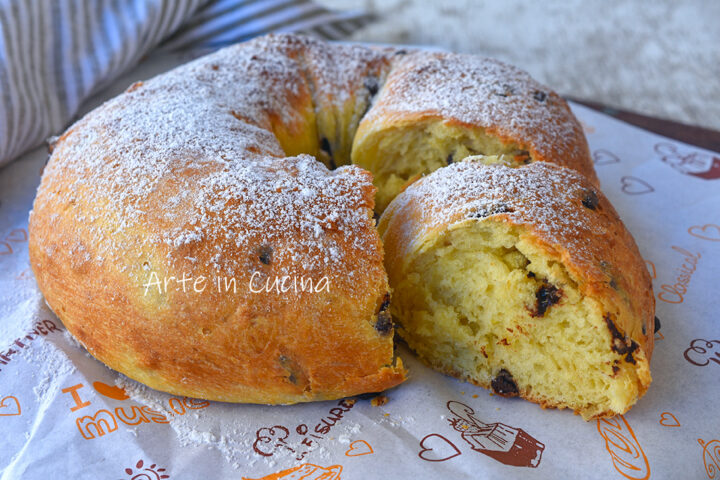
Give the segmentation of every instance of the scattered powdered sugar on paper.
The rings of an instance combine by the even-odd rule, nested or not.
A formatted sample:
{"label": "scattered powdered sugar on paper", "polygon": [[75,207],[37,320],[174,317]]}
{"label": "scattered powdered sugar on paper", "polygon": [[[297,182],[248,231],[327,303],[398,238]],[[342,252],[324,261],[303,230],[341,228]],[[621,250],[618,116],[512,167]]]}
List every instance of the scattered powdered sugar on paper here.
{"label": "scattered powdered sugar on paper", "polygon": [[63,334],[62,325],[46,304],[34,281],[16,289],[15,303],[7,303],[13,308],[3,320],[4,328],[0,337],[8,343],[2,347],[10,349],[32,367],[31,372],[32,379],[27,382],[33,386],[33,391],[40,405],[53,400],[62,387],[62,382],[76,371],[76,367],[60,346],[54,342],[53,336]]}
{"label": "scattered powdered sugar on paper", "polygon": [[203,410],[198,410],[182,415],[176,415],[168,407],[168,400],[172,395],[154,390],[119,373],[114,384],[124,389],[131,399],[141,404],[146,405],[166,416],[179,442],[183,446],[205,447],[217,450],[229,464],[236,469],[253,466],[261,458],[269,463],[273,461],[253,453],[252,444],[254,440],[255,429],[248,428],[247,423],[240,418],[231,420],[223,415],[221,424],[215,421],[206,422],[202,420],[210,420]]}
{"label": "scattered powdered sugar on paper", "polygon": [[[217,410],[211,414],[202,409],[182,415],[176,415],[168,407],[168,400],[172,395],[151,389],[119,373],[114,384],[124,389],[131,399],[166,415],[179,443],[184,446],[205,447],[218,451],[229,465],[236,469],[252,467],[259,461],[270,467],[296,460],[297,452],[306,451],[305,459],[316,461],[324,461],[333,458],[335,443],[345,446],[360,438],[362,425],[345,417],[333,426],[332,434],[319,441],[315,441],[309,446],[302,444],[300,438],[288,439],[283,443],[290,448],[278,448],[271,457],[261,456],[252,450],[258,428],[265,426],[254,424],[244,416],[233,411],[233,408],[242,409],[243,405],[235,405],[211,403],[211,407]],[[408,426],[415,422],[413,418],[396,416],[392,420],[383,417],[379,422],[390,427]]]}
{"label": "scattered powdered sugar on paper", "polygon": [[63,387],[63,382],[76,371],[76,367],[63,349],[45,336],[30,344],[27,348],[20,350],[24,359],[33,366],[32,377],[34,381],[33,391],[39,404],[53,400]]}

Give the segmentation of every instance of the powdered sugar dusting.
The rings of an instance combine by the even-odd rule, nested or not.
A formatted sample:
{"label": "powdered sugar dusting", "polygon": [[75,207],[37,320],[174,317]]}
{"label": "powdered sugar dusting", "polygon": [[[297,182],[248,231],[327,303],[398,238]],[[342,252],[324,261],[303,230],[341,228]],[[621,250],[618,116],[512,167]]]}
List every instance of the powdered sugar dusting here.
{"label": "powdered sugar dusting", "polygon": [[[84,245],[67,245],[72,251],[85,250],[73,257],[78,264],[111,262],[132,278],[151,257],[164,256],[167,270],[178,271],[181,265],[209,265],[229,276],[246,270],[247,259],[225,254],[229,251],[250,251],[263,242],[277,246],[276,257],[284,275],[315,274],[328,271],[346,271],[349,278],[369,265],[363,260],[349,265],[347,260],[377,257],[378,245],[369,216],[371,188],[369,175],[354,167],[342,167],[331,172],[309,154],[287,158],[275,132],[297,132],[313,128],[315,109],[334,108],[340,116],[353,97],[357,104],[345,134],[338,131],[334,141],[345,143],[360,121],[369,122],[394,113],[433,112],[448,120],[486,127],[497,124],[500,135],[532,136],[535,149],[569,153],[569,159],[582,157],[576,140],[578,125],[561,99],[518,69],[493,60],[470,56],[334,45],[292,35],[274,35],[228,48],[135,86],[81,119],[58,141],[39,192],[36,208],[53,204],[49,224],[76,224]],[[137,252],[137,264],[128,265],[127,252]],[[380,96],[369,111],[365,112],[375,92]]]}
{"label": "powdered sugar dusting", "polygon": [[[399,225],[402,239],[401,244],[412,249],[413,241],[423,238],[425,234],[439,228],[473,218],[482,218],[495,214],[507,215],[512,223],[526,226],[552,245],[561,245],[573,254],[574,260],[596,270],[603,257],[605,245],[601,242],[586,240],[606,233],[598,223],[597,213],[583,207],[581,203],[588,191],[593,190],[597,195],[601,195],[583,176],[572,170],[541,162],[534,163],[516,168],[511,168],[504,165],[485,165],[469,156],[465,161],[459,162],[438,170],[412,185],[393,202],[386,213],[391,222],[399,212],[412,210],[419,218]],[[603,207],[608,214],[617,216],[608,202],[602,198]]]}
{"label": "powdered sugar dusting", "polygon": [[469,126],[485,128],[502,136],[521,140],[529,144],[520,146],[548,159],[563,158],[569,161],[588,156],[576,139],[583,137],[580,126],[564,101],[547,87],[534,80],[524,71],[496,60],[472,55],[419,51],[399,57],[377,102],[365,118],[363,122],[375,122],[379,119],[413,114],[438,117],[447,122],[458,122]]}
{"label": "powdered sugar dusting", "polygon": [[[39,201],[66,204],[76,225],[87,232],[94,251],[85,261],[117,260],[130,251],[165,251],[169,262],[206,260],[231,275],[243,266],[242,261],[223,254],[226,246],[249,250],[261,242],[282,245],[276,252],[278,264],[295,266],[303,272],[340,268],[346,255],[357,258],[378,248],[372,229],[369,198],[372,187],[368,176],[357,167],[343,167],[331,172],[309,155],[287,158],[272,129],[281,124],[288,132],[306,128],[301,105],[311,102],[310,90],[296,52],[308,40],[288,36],[264,38],[217,52],[134,87],[83,118],[59,141],[45,173]],[[214,246],[214,251],[197,253],[202,244]]]}

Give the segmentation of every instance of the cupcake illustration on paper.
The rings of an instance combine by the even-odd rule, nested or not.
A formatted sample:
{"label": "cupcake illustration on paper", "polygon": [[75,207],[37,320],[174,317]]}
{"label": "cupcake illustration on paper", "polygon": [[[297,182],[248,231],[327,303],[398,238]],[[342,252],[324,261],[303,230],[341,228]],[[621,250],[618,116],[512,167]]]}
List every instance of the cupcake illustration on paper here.
{"label": "cupcake illustration on paper", "polygon": [[712,180],[720,178],[720,157],[710,154],[702,152],[695,152],[684,154],[678,150],[677,146],[668,142],[662,142],[655,145],[654,150],[660,156],[662,161],[668,164],[678,171],[684,174],[708,180]]}
{"label": "cupcake illustration on paper", "polygon": [[449,401],[446,405],[453,415],[448,419],[452,427],[461,434],[461,438],[468,443],[473,450],[484,454],[506,465],[536,468],[540,463],[545,445],[537,440],[522,429],[509,426],[502,423],[485,423],[477,419],[472,408],[462,403],[454,401]]}

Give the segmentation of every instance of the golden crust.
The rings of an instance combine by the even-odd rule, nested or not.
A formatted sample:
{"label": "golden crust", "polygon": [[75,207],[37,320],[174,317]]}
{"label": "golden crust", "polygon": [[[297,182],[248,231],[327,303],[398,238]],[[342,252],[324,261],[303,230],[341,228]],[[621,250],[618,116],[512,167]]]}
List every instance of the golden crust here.
{"label": "golden crust", "polygon": [[[606,197],[588,180],[572,170],[547,163],[534,163],[514,169],[499,165],[489,166],[469,159],[437,171],[417,181],[391,203],[381,218],[379,225],[386,253],[386,264],[391,286],[404,277],[413,258],[440,233],[486,209],[494,220],[520,227],[527,233],[522,237],[544,251],[549,258],[559,262],[564,266],[582,294],[598,301],[602,305],[611,342],[618,337],[631,351],[630,361],[638,379],[638,397],[643,395],[651,382],[649,365],[654,343],[654,301],[651,279],[633,238]],[[548,407],[557,407],[558,403],[546,398],[541,398],[521,389],[519,395]],[[496,205],[503,205],[502,213],[491,213]],[[445,369],[445,373],[463,378],[458,372]],[[473,382],[487,388],[487,383]]]}
{"label": "golden crust", "polygon": [[[30,218],[30,260],[40,288],[51,308],[91,354],[115,369],[154,388],[176,394],[223,401],[279,404],[328,399],[385,390],[406,379],[400,360],[394,364],[392,328],[375,328],[388,288],[382,263],[383,251],[372,217],[374,189],[369,174],[353,166],[330,171],[308,155],[286,158],[282,145],[318,145],[311,92],[296,56],[297,42],[282,37],[234,47],[133,87],[83,118],[59,139],[46,168]],[[277,292],[272,281],[286,277],[297,281],[329,279],[327,290]],[[166,288],[142,285],[184,275],[192,279],[185,290],[173,279]],[[236,290],[225,291],[225,281],[235,281]],[[266,286],[269,279],[272,291],[253,292]],[[266,92],[275,88],[270,102]]]}
{"label": "golden crust", "polygon": [[[440,120],[449,125],[456,125],[479,130],[519,149],[527,151],[533,161],[550,162],[576,170],[598,185],[598,181],[582,127],[571,111],[566,101],[549,88],[537,82],[522,70],[494,59],[477,56],[436,52],[418,51],[394,57],[393,66],[373,107],[364,118],[358,129],[356,143],[376,131],[417,124],[427,120]],[[477,152],[489,155],[497,152]]]}
{"label": "golden crust", "polygon": [[[111,367],[154,388],[182,395],[235,402],[286,403],[325,399],[385,390],[406,379],[400,359],[393,365],[392,329],[378,326],[389,287],[383,265],[383,248],[371,219],[374,191],[369,173],[351,166],[330,172],[307,154],[331,163],[322,141],[326,138],[340,158],[347,158],[356,131],[440,115],[444,121],[476,127],[529,151],[534,160],[553,161],[577,169],[596,182],[582,130],[563,100],[542,86],[542,100],[532,99],[539,87],[524,74],[497,62],[458,55],[399,52],[333,45],[290,35],[267,36],[202,58],[146,82],[140,82],[77,122],[58,140],[42,180],[30,219],[30,260],[40,288],[51,308],[91,353]],[[490,81],[502,73],[518,90],[485,102],[500,107],[500,116],[475,116],[464,109],[419,108],[417,103],[402,100],[410,79],[424,71],[430,79],[442,80],[434,69],[436,61],[490,69]],[[255,272],[263,279],[290,277],[329,279],[330,291],[290,293],[254,293],[247,290]],[[160,280],[186,274],[193,279],[206,278],[203,293],[179,290],[176,283],[161,293],[143,288],[155,272]],[[216,279],[234,279],[238,290],[231,294],[214,288]],[[452,101],[466,103],[469,97],[450,92]],[[416,99],[432,97],[427,83],[416,83],[427,91]],[[632,326],[617,322],[624,333]],[[472,107],[482,111],[478,97]]]}

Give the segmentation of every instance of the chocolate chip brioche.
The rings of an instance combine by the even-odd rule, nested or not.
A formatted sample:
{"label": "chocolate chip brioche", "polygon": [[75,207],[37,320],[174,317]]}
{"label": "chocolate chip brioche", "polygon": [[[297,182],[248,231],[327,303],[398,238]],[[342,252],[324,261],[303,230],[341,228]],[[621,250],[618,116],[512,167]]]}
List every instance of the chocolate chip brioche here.
{"label": "chocolate chip brioche", "polygon": [[235,402],[286,403],[336,398],[393,387],[405,379],[405,371],[393,352],[393,333],[382,245],[374,226],[373,209],[382,210],[404,186],[420,175],[473,154],[496,154],[487,160],[516,165],[535,161],[556,162],[596,179],[581,127],[561,98],[520,71],[497,61],[464,55],[331,44],[294,35],[271,35],[225,49],[134,86],[74,123],[55,143],[30,216],[30,261],[40,289],[53,310],[90,353],[113,368],[152,387],[180,395]]}
{"label": "chocolate chip brioche", "polygon": [[399,324],[399,334],[429,366],[507,396],[520,396],[547,407],[570,408],[587,419],[624,413],[645,393],[651,380],[649,362],[653,348],[654,302],[650,278],[636,245],[609,202],[593,183],[572,170],[546,163],[535,163],[515,168],[494,164],[498,159],[473,158],[442,168],[412,184],[391,203],[378,224],[386,250],[385,263],[393,292],[391,311]]}

